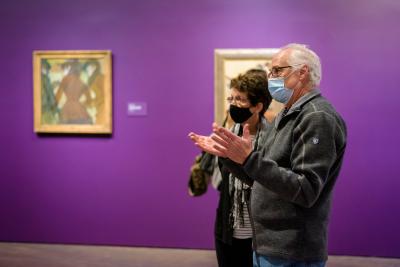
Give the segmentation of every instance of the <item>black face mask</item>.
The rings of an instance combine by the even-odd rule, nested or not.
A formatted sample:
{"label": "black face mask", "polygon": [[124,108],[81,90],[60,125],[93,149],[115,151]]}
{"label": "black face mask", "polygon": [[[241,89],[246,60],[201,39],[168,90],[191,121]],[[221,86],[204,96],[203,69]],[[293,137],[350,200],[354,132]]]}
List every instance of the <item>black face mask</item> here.
{"label": "black face mask", "polygon": [[234,122],[238,123],[242,123],[248,120],[253,114],[251,113],[249,108],[242,108],[232,105],[231,104],[229,109],[230,115]]}

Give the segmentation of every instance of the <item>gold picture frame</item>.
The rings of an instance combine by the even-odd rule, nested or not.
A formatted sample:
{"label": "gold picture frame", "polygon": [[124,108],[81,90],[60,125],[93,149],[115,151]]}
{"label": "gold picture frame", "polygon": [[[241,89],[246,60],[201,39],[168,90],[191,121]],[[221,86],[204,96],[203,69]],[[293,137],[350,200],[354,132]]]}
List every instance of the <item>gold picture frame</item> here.
{"label": "gold picture frame", "polygon": [[[214,121],[221,125],[227,113],[229,106],[226,99],[229,94],[229,89],[230,80],[250,69],[264,69],[268,72],[270,68],[272,57],[280,50],[275,48],[270,48],[266,49],[215,49],[214,54],[215,67],[214,92]],[[265,114],[265,116],[270,122],[275,116],[283,108],[283,104],[277,102],[273,100]]]}
{"label": "gold picture frame", "polygon": [[39,133],[66,133],[89,134],[112,134],[112,64],[111,51],[107,50],[66,50],[60,51],[52,50],[50,51],[33,51],[33,58],[34,115],[34,132]]}

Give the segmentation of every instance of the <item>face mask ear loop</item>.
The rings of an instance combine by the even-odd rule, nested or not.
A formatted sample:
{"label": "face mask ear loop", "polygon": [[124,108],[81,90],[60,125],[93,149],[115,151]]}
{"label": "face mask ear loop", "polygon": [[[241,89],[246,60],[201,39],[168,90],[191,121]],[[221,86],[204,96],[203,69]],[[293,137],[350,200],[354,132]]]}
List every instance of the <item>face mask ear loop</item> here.
{"label": "face mask ear loop", "polygon": [[285,82],[287,78],[288,78],[293,74],[295,74],[293,73],[297,70],[295,69],[296,70],[292,70],[291,74],[290,72],[288,76],[284,77],[282,77],[284,81]]}

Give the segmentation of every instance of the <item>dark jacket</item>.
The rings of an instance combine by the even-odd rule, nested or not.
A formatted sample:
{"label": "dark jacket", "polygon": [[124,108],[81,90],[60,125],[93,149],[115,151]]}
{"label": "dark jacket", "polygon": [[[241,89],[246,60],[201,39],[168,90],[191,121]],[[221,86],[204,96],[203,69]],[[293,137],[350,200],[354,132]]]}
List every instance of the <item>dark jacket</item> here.
{"label": "dark jacket", "polygon": [[[230,172],[223,164],[219,164],[222,180],[218,188],[220,192],[220,196],[217,211],[215,223],[215,238],[225,243],[230,245],[232,244],[233,230],[230,223],[230,212],[232,208],[233,201],[230,195],[229,190],[229,176]],[[258,132],[257,141],[255,148],[262,149],[267,138],[268,133],[272,127],[272,126],[265,118],[261,118],[260,127]],[[239,124],[236,124],[233,131],[237,134]],[[254,183],[250,178],[246,183]],[[250,194],[247,195],[250,197]]]}
{"label": "dark jacket", "polygon": [[340,170],[346,145],[346,127],[342,118],[318,91],[314,90],[297,101],[284,116],[282,111],[274,121],[274,126],[262,151],[253,151],[241,167],[229,160],[223,161],[237,177],[254,180],[251,199],[251,212],[255,230],[253,245],[257,253],[268,256],[301,261],[322,261],[327,259],[327,231],[332,191]]}

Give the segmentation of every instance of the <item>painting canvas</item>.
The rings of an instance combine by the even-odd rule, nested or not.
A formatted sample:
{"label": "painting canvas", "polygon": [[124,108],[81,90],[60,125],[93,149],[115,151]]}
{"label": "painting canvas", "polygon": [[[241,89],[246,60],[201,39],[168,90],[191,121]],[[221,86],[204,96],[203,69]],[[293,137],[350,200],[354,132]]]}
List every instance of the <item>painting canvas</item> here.
{"label": "painting canvas", "polygon": [[33,51],[34,100],[34,131],[38,133],[65,133],[112,134],[112,88],[111,51],[106,50],[102,51]]}
{"label": "painting canvas", "polygon": [[[264,69],[268,72],[270,68],[272,56],[279,50],[277,49],[271,48],[269,49],[216,49],[214,54],[215,58],[215,91],[214,96],[215,116],[214,121],[221,125],[225,118],[229,107],[226,99],[229,95],[229,89],[230,81],[234,78],[250,69]],[[283,107],[283,105],[273,100],[269,108],[265,113],[266,119],[271,120]]]}

